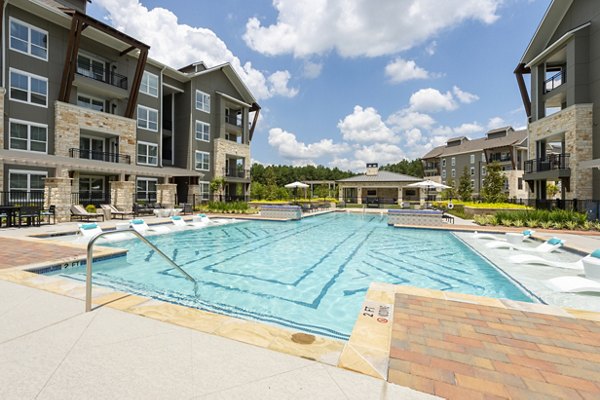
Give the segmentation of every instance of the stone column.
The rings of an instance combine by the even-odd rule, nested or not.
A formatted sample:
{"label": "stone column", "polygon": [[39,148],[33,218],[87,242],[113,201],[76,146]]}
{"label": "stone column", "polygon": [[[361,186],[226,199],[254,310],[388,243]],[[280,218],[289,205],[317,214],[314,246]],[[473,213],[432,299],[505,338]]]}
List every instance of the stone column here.
{"label": "stone column", "polygon": [[188,188],[188,198],[184,200],[186,201],[184,202],[193,202],[193,206],[198,206],[202,201],[200,194],[200,185],[189,185]]}
{"label": "stone column", "polygon": [[176,204],[176,199],[177,185],[175,184],[164,183],[156,185],[157,191],[157,202],[161,204],[164,208],[173,208]]}
{"label": "stone column", "polygon": [[357,187],[357,204],[362,204],[362,187],[358,186],[360,187]]}
{"label": "stone column", "polygon": [[135,181],[111,181],[110,183],[111,201],[112,205],[122,211],[133,211],[133,205],[135,189]]}
{"label": "stone column", "polygon": [[398,200],[398,202],[397,200],[398,205],[402,205],[403,201],[403,189],[404,188],[400,187],[398,189],[398,197],[397,195]]}
{"label": "stone column", "polygon": [[423,188],[417,190],[419,190],[419,198],[420,204],[422,207],[425,203],[427,195],[427,189],[421,189]]}
{"label": "stone column", "polygon": [[[0,88],[0,149],[4,149],[4,101],[6,90],[5,88],[1,87]],[[1,189],[1,184],[0,187]]]}
{"label": "stone column", "polygon": [[69,222],[71,216],[70,209],[72,202],[71,194],[72,182],[72,178],[62,177],[52,177],[44,179],[44,206],[47,210],[50,205],[54,205],[56,209],[56,222]]}

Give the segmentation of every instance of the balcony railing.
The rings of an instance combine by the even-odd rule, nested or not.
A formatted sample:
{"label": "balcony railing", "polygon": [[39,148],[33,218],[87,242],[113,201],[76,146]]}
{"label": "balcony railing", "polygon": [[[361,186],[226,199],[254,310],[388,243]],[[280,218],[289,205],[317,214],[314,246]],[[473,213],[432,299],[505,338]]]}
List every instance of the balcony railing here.
{"label": "balcony railing", "polygon": [[502,162],[511,161],[511,156],[509,155],[491,155],[490,158],[490,162]]}
{"label": "balcony railing", "polygon": [[564,170],[569,168],[569,162],[570,154],[552,154],[542,158],[534,159],[525,161],[524,170],[525,173],[531,173],[547,171],[556,170]]}
{"label": "balcony railing", "polygon": [[72,158],[78,158],[94,160],[114,163],[118,163],[131,164],[131,158],[129,155],[125,155],[117,153],[112,153],[89,150],[74,148],[69,148],[69,156]]}
{"label": "balcony railing", "polygon": [[224,168],[224,176],[229,177],[236,178],[249,179],[250,175],[250,171],[248,170],[244,170],[230,169]]}
{"label": "balcony railing", "polygon": [[225,122],[232,125],[240,127],[242,126],[242,120],[239,116],[235,115],[226,115],[225,118]]}
{"label": "balcony railing", "polygon": [[553,90],[562,85],[565,81],[565,72],[566,71],[562,70],[557,73],[548,79],[544,81],[544,93],[547,93]]}
{"label": "balcony railing", "polygon": [[99,67],[86,65],[85,67],[79,66],[77,68],[77,74],[83,76],[102,82],[106,83],[113,86],[126,90],[128,86],[128,82],[127,77],[119,74],[111,70]]}

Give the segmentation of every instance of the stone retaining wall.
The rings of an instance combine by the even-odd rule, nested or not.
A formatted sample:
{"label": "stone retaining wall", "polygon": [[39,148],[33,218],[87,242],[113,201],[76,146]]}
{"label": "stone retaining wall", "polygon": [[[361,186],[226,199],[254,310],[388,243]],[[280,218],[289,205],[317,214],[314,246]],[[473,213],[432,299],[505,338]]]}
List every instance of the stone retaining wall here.
{"label": "stone retaining wall", "polygon": [[442,217],[443,213],[439,211],[402,210],[388,210],[388,225],[403,225],[426,226],[442,226]]}
{"label": "stone retaining wall", "polygon": [[268,218],[287,219],[298,220],[302,218],[302,212],[300,206],[282,206],[266,205],[262,205],[260,210],[260,215],[263,217]]}

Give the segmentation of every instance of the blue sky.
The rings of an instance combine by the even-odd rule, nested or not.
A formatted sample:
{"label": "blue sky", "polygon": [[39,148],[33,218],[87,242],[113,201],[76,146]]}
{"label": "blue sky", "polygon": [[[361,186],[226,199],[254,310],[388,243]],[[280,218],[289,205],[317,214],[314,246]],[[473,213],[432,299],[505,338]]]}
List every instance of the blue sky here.
{"label": "blue sky", "polygon": [[415,158],[454,136],[478,137],[491,128],[507,125],[524,128],[526,121],[513,71],[551,0],[252,0],[177,0],[95,0],[89,7],[89,14],[110,24],[151,45],[151,56],[176,68],[200,59],[210,65],[231,62],[263,108],[251,149],[253,160],[266,164],[319,164],[360,171],[366,162],[386,163]]}

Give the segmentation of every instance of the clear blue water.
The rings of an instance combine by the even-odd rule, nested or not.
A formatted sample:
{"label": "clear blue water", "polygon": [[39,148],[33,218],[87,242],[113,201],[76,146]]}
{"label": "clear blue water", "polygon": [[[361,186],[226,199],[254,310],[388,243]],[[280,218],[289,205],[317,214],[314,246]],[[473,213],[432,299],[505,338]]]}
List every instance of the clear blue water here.
{"label": "clear blue water", "polygon": [[[254,319],[317,334],[345,339],[349,336],[370,283],[376,281],[524,301],[532,301],[522,291],[450,232],[418,229],[403,229],[388,227],[386,216],[336,213],[290,222],[251,221],[150,237],[153,242],[199,282],[197,297],[192,283],[186,280],[157,254],[137,239],[110,244],[129,249],[127,256],[94,262],[94,283],[124,291],[247,319]],[[85,280],[85,267],[76,267],[51,273],[79,280]]]}

